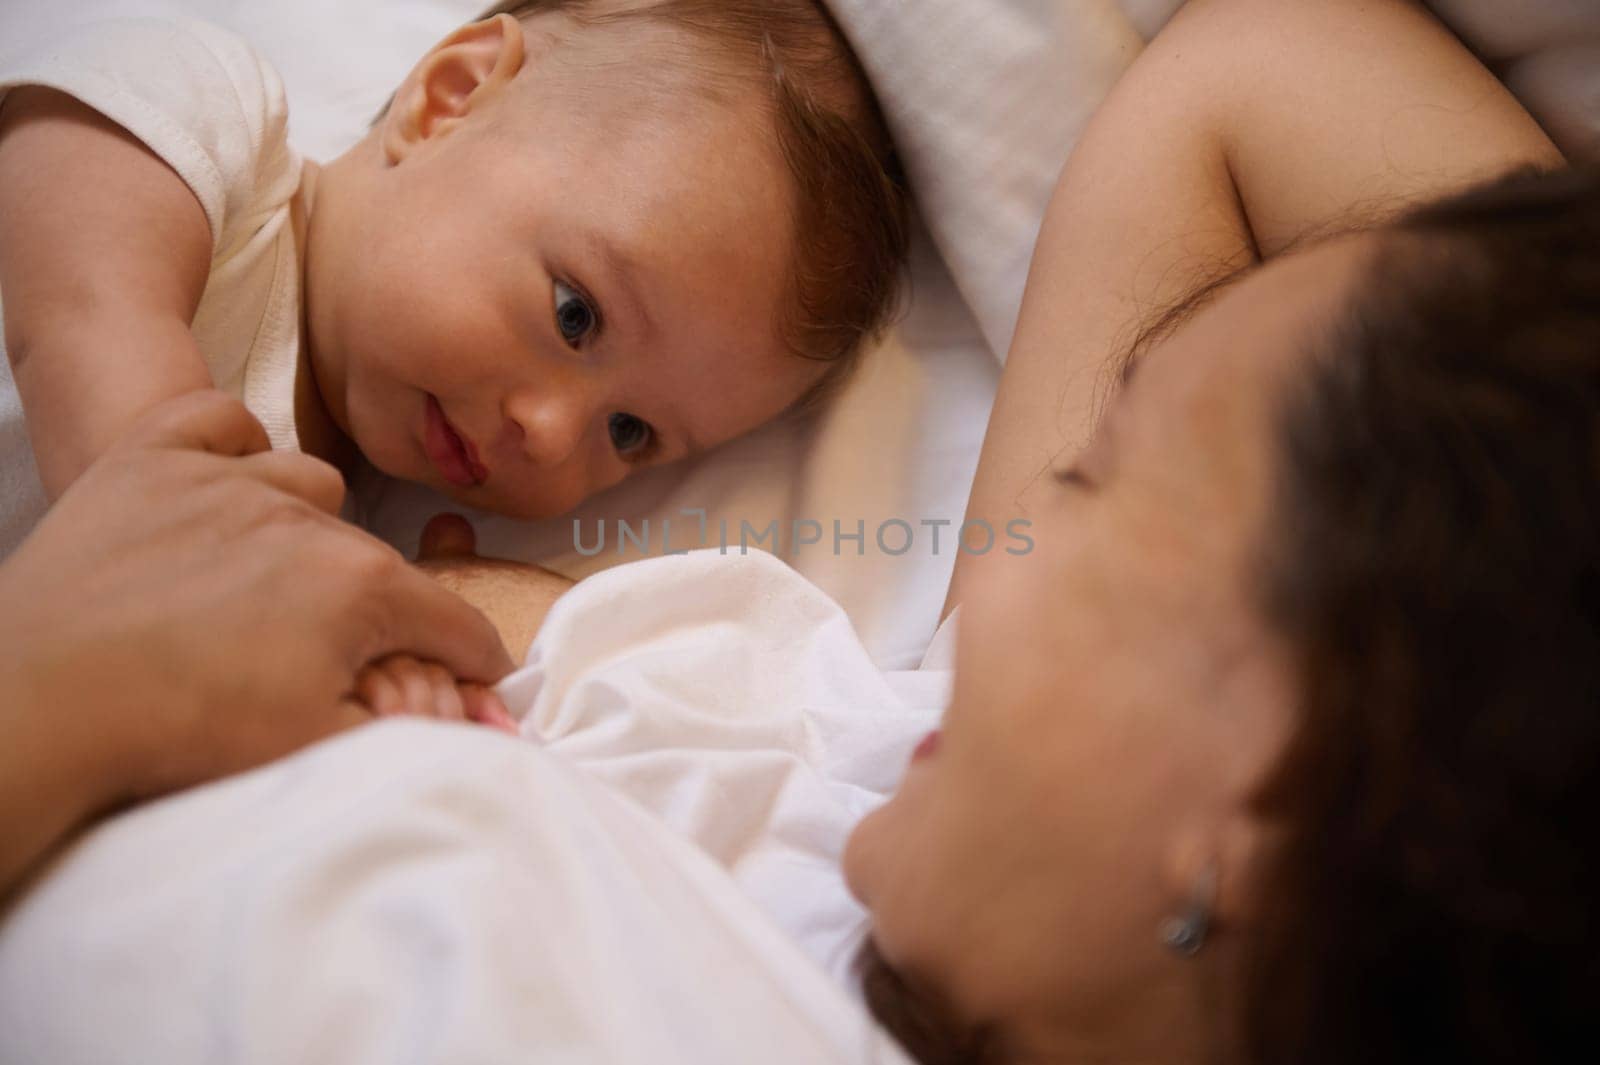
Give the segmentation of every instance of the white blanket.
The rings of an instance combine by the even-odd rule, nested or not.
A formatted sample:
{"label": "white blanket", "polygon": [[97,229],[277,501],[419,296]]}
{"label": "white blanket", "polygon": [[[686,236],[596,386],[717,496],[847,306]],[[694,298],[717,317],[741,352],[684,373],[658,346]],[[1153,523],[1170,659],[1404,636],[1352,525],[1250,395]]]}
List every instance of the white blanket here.
{"label": "white blanket", "polygon": [[566,1063],[788,1063],[899,1062],[842,984],[865,923],[840,878],[838,858],[851,824],[894,786],[912,746],[939,718],[949,669],[880,675],[838,608],[768,555],[724,558],[713,552],[620,567],[585,584],[559,604],[523,670],[502,686],[529,739],[518,741],[475,727],[405,722],[372,726],[260,771],[140,809],[101,826],[72,848],[0,927],[0,1062],[174,1065],[558,1061]]}

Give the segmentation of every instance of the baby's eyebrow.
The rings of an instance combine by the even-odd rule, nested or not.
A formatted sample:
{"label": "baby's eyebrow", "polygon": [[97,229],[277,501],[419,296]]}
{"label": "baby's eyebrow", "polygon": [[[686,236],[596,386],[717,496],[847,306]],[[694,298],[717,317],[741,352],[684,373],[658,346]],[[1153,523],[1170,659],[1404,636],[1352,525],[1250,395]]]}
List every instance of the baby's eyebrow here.
{"label": "baby's eyebrow", "polygon": [[[639,350],[648,351],[655,347],[659,333],[638,281],[640,271],[634,258],[600,231],[590,231],[585,242],[607,275],[608,291],[619,292],[631,311],[636,315],[640,325],[640,339]],[[685,449],[685,457],[702,453],[708,449],[690,431],[691,419],[674,410],[672,420]],[[647,421],[659,432],[662,427],[647,416]]]}
{"label": "baby's eyebrow", "polygon": [[647,345],[657,337],[656,325],[642,296],[638,280],[639,271],[634,259],[623,251],[604,234],[597,231],[589,233],[585,243],[606,274],[608,292],[619,292],[641,325],[641,340]]}

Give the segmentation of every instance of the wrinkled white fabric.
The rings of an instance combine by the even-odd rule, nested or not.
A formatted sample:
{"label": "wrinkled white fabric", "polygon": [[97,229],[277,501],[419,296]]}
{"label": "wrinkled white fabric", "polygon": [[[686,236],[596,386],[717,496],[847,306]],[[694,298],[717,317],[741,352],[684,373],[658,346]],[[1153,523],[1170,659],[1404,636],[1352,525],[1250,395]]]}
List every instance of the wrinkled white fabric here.
{"label": "wrinkled white fabric", "polygon": [[961,293],[973,311],[992,352],[1002,361],[1008,352],[1042,218],[1068,154],[1093,112],[1145,43],[1117,0],[861,0],[828,0],[873,81],[909,169],[925,219]]}
{"label": "wrinkled white fabric", "polygon": [[406,722],[370,726],[272,766],[117,817],[71,847],[0,926],[0,1062],[173,1064],[559,1061],[566,1063],[901,1063],[842,984],[865,922],[842,882],[838,860],[852,823],[894,788],[913,744],[937,722],[949,689],[947,635],[926,670],[884,675],[876,669],[839,608],[771,556],[727,557],[708,552],[623,566],[582,585],[558,604],[524,668],[501,687],[528,737],[519,741],[481,728]]}
{"label": "wrinkled white fabric", "polygon": [[840,869],[843,845],[855,821],[893,792],[915,743],[936,726],[948,694],[950,667],[879,673],[841,609],[783,564],[761,551],[742,556],[707,551],[633,564],[589,579],[559,604],[529,656],[528,668],[504,686],[509,705],[526,708],[522,730],[633,798],[695,841],[842,983],[865,930],[865,914],[844,887]]}

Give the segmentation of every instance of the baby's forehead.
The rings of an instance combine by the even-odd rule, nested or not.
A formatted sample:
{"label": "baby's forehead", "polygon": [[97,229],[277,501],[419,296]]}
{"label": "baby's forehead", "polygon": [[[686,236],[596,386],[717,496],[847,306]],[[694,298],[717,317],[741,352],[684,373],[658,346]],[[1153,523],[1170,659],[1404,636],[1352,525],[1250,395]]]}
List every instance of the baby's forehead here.
{"label": "baby's forehead", "polygon": [[[697,35],[666,27],[672,39],[663,41],[658,20],[629,20],[619,25],[576,23],[575,35],[556,43],[533,44],[510,93],[495,111],[490,148],[498,155],[526,155],[542,174],[561,179],[560,196],[576,204],[589,199],[575,182],[611,197],[604,212],[624,224],[644,225],[668,212],[676,216],[733,213],[762,206],[759,232],[785,232],[795,192],[772,110],[761,95],[733,89],[708,71],[714,66],[682,52],[684,37],[696,48],[703,47]],[[635,211],[650,211],[649,218],[631,217]]]}
{"label": "baby's forehead", "polygon": [[498,151],[535,144],[586,151],[595,157],[591,165],[611,167],[605,157],[623,157],[647,146],[655,157],[680,156],[685,166],[700,160],[706,165],[730,150],[764,155],[768,166],[783,166],[776,117],[764,96],[750,92],[748,85],[717,71],[715,61],[700,61],[653,32],[586,26],[577,31],[581,36],[558,44],[529,45],[553,49],[542,56],[530,54],[486,131],[496,135]]}
{"label": "baby's forehead", "polygon": [[537,12],[521,19],[533,72],[558,75],[550,79],[578,88],[607,87],[644,89],[671,95],[686,95],[714,102],[727,102],[748,97],[750,89],[759,83],[765,63],[760,51],[742,47],[732,38],[649,9],[632,11],[641,5],[611,4],[618,12],[591,9],[581,17],[561,10]]}

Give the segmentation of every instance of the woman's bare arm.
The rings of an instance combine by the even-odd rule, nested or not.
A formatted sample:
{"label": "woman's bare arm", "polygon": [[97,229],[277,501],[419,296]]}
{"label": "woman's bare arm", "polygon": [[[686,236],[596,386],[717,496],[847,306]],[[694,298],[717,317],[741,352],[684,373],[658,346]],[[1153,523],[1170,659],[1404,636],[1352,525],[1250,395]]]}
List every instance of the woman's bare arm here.
{"label": "woman's bare arm", "polygon": [[[1523,165],[1560,166],[1560,153],[1506,89],[1428,14],[1404,0],[1191,0],[1118,84],[1088,128],[1064,171],[1041,232],[1018,327],[992,415],[967,514],[998,527],[1028,514],[1031,488],[1055,460],[1082,447],[1093,427],[1095,405],[1111,385],[1107,368],[1153,315],[1202,286],[1279,252],[1303,236],[1345,226],[1352,218],[1374,224],[1412,205]],[[946,610],[954,606],[971,561],[962,555]]]}

